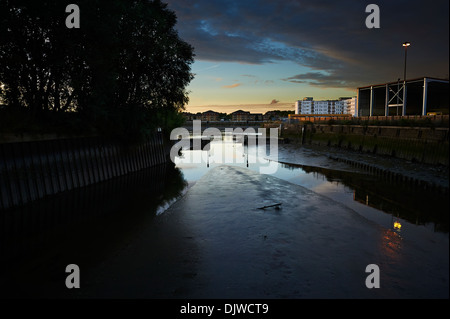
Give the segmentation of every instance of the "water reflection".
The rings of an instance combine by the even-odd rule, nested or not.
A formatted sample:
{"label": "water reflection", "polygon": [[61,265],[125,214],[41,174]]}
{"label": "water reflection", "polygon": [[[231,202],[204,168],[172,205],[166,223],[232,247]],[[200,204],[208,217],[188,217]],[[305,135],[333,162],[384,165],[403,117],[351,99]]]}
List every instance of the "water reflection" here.
{"label": "water reflection", "polygon": [[[384,226],[400,230],[401,220],[407,221],[414,225],[431,225],[435,232],[449,233],[449,218],[448,214],[449,206],[448,196],[425,189],[414,188],[407,184],[394,184],[390,181],[373,175],[348,171],[336,170],[320,167],[277,162],[278,166],[274,176],[305,187],[348,205],[361,212],[361,206],[354,206],[358,203],[369,208],[373,208],[380,214],[386,213],[397,218],[398,224],[395,225],[388,220],[384,219]],[[187,181],[196,181],[211,168],[224,164],[245,167],[258,172],[260,167],[269,165],[271,162],[266,159],[267,155],[266,147],[251,147],[231,141],[212,142],[209,151],[198,151],[185,149],[181,157],[176,158],[176,165],[181,169]]]}
{"label": "water reflection", "polygon": [[448,233],[449,229],[449,222],[448,217],[449,203],[448,198],[441,194],[424,189],[413,188],[408,184],[393,184],[376,176],[364,174],[300,165],[284,164],[285,168],[293,170],[300,168],[307,173],[317,173],[325,177],[329,183],[336,182],[351,189],[353,193],[353,200],[397,217],[397,221],[403,219],[417,225],[433,224],[435,231]]}
{"label": "water reflection", "polygon": [[392,263],[399,263],[399,259],[402,255],[401,253],[403,248],[402,237],[396,232],[391,229],[383,229],[380,234],[382,238],[378,241],[379,249],[382,253],[382,255],[386,257]]}
{"label": "water reflection", "polygon": [[[171,163],[166,165],[161,165],[108,181],[63,193],[30,203],[16,209],[0,212],[0,225],[1,233],[0,244],[1,270],[3,275],[19,271],[17,267],[32,267],[50,270],[55,268],[60,269],[73,261],[74,256],[78,256],[78,263],[94,263],[102,261],[102,256],[115,251],[132,237],[142,227],[169,206],[174,200],[182,195],[187,185],[179,169]],[[70,254],[71,260],[67,259]]]}

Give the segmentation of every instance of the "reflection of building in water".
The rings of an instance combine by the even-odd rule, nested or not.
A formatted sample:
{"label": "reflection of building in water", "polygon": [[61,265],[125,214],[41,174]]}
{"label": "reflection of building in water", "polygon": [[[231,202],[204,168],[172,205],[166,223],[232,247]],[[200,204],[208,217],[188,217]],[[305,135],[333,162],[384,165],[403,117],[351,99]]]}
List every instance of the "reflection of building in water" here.
{"label": "reflection of building in water", "polygon": [[[370,195],[365,191],[361,189],[356,188],[353,192],[353,200],[360,203],[370,207],[372,207],[379,210],[386,211],[386,208],[389,212],[388,206],[389,208],[389,203],[384,200],[380,197],[377,196],[373,194]],[[395,206],[395,203],[391,202],[391,206]]]}
{"label": "reflection of building in water", "polygon": [[386,213],[391,214],[393,218],[397,217],[396,224],[393,219],[391,225],[392,229],[399,231],[402,227],[401,220],[405,220],[417,225],[424,225],[429,223],[433,223],[436,231],[441,231],[448,232],[448,214],[449,206],[448,197],[444,197],[438,194],[422,189],[413,190],[406,187],[409,185],[404,185],[388,186],[380,180],[376,182],[364,183],[358,186],[353,184],[353,200],[365,205]]}
{"label": "reflection of building in water", "polygon": [[323,179],[338,181],[353,190],[353,200],[360,203],[417,225],[433,224],[436,231],[448,233],[449,229],[448,216],[449,207],[448,194],[437,193],[431,189],[427,189],[413,186],[407,183],[393,183],[389,180],[385,180],[378,177],[357,173],[303,165],[299,165],[306,173],[312,173],[318,179]]}

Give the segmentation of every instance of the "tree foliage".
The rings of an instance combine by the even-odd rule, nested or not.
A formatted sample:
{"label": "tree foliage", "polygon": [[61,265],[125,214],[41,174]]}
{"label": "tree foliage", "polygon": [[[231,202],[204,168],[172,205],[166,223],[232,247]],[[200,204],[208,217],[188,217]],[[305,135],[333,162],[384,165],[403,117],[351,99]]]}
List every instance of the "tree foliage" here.
{"label": "tree foliage", "polygon": [[59,118],[59,114],[71,112],[87,127],[94,127],[97,131],[108,134],[112,132],[135,139],[158,126],[169,125],[176,112],[182,111],[189,98],[185,89],[192,79],[190,69],[194,56],[192,47],[180,39],[175,28],[177,19],[175,13],[167,9],[167,5],[158,0],[77,0],[80,11],[80,28],[68,29],[65,24],[67,3],[56,0],[37,1],[29,0],[1,0],[0,5],[0,95],[5,105],[4,111],[20,114],[46,125],[49,119]]}

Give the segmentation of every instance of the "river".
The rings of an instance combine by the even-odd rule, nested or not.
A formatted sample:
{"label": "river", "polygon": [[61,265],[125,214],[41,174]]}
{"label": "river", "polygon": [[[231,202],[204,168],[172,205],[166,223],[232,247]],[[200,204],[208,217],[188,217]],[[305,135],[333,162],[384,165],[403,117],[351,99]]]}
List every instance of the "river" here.
{"label": "river", "polygon": [[[399,186],[342,163],[338,163],[320,154],[288,145],[280,146],[278,157],[274,157],[271,150],[229,142],[212,143],[209,151],[183,150],[174,165],[164,165],[89,187],[55,196],[2,214],[2,296],[8,298],[209,298],[350,298],[361,292],[349,288],[360,284],[354,278],[342,277],[336,281],[342,285],[353,282],[348,288],[328,289],[326,278],[336,278],[336,269],[330,269],[322,276],[313,270],[316,266],[311,258],[308,264],[302,264],[291,255],[295,248],[306,244],[310,237],[298,237],[298,230],[294,226],[300,216],[295,211],[305,205],[321,213],[313,216],[315,224],[330,223],[326,234],[311,230],[316,226],[304,224],[303,236],[311,235],[329,243],[331,247],[340,243],[341,255],[331,256],[335,253],[322,246],[320,255],[314,255],[318,264],[324,261],[348,264],[348,260],[339,260],[346,254],[351,258],[357,258],[359,249],[370,249],[358,243],[365,231],[376,231],[384,248],[375,253],[391,272],[383,275],[385,281],[412,275],[419,277],[417,287],[403,279],[395,279],[396,285],[372,297],[379,298],[448,298],[448,201],[432,193],[412,189],[407,185]],[[66,265],[74,263],[80,267],[82,288],[69,290],[64,285]],[[258,219],[257,208],[279,203],[285,218],[282,222],[268,208],[265,219]],[[304,278],[295,289],[283,283],[298,280],[298,267],[311,277]],[[264,269],[266,249],[263,244],[275,249],[271,257],[280,264],[269,263]],[[345,231],[339,228],[340,223],[346,223],[349,217],[358,221]],[[337,207],[335,217],[322,212],[322,207]],[[267,277],[269,268],[274,275],[265,281],[267,286],[260,287],[261,278],[256,274]],[[224,265],[217,262],[224,258],[231,260],[224,272],[220,271]],[[275,222],[280,222],[278,230],[266,230]],[[311,201],[295,205],[296,197]],[[238,275],[234,271],[238,265],[245,265]],[[235,238],[233,244],[223,244],[231,236]],[[422,269],[431,272],[425,276],[417,272]],[[212,220],[207,212],[215,212]],[[238,245],[246,253],[239,254]],[[355,246],[351,253],[345,249]],[[311,285],[314,280],[321,284]]]}

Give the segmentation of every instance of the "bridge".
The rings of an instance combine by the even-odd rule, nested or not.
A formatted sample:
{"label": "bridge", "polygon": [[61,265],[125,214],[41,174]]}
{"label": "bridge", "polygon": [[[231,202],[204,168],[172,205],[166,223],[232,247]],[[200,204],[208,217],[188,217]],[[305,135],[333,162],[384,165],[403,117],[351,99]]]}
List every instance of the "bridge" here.
{"label": "bridge", "polygon": [[227,129],[231,129],[242,128],[244,131],[249,128],[253,128],[257,132],[259,128],[279,128],[281,124],[276,122],[254,121],[202,121],[199,120],[195,121],[186,121],[182,127],[186,129],[190,132],[194,131],[194,126],[200,124],[200,128],[199,131],[203,131],[204,129],[211,128],[216,128],[223,132]]}

